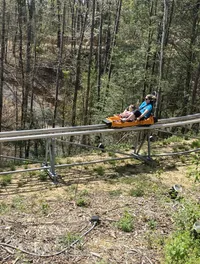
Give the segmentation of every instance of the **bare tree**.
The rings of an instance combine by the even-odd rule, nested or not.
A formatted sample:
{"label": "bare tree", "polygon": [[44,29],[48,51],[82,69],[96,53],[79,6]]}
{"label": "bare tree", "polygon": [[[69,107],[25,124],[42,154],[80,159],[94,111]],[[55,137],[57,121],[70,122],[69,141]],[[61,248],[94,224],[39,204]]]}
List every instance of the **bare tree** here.
{"label": "bare tree", "polygon": [[4,75],[4,67],[5,49],[5,20],[6,4],[5,0],[3,0],[2,3],[2,25],[1,42],[1,49],[0,68],[0,131],[2,131],[2,119],[3,101],[3,93]]}
{"label": "bare tree", "polygon": [[91,84],[90,81],[91,74],[92,60],[93,50],[94,32],[94,26],[95,8],[95,0],[92,0],[92,21],[91,25],[90,42],[90,49],[88,63],[88,74],[87,81],[86,98],[85,104],[84,119],[84,125],[86,125],[88,121],[88,114],[89,110],[88,107],[89,105]]}
{"label": "bare tree", "polygon": [[167,24],[168,10],[169,4],[169,0],[165,0],[163,1],[164,5],[163,22],[162,34],[160,50],[160,54],[159,69],[158,87],[158,98],[156,104],[155,111],[155,115],[158,117],[159,110],[161,106],[161,101],[162,85],[163,74],[164,58],[164,50],[166,34]]}
{"label": "bare tree", "polygon": [[83,26],[81,30],[81,35],[79,44],[76,59],[76,69],[75,82],[75,86],[73,99],[72,112],[72,125],[73,127],[76,123],[76,108],[77,102],[78,90],[80,89],[81,65],[81,56],[83,41],[84,36],[86,27],[87,19],[88,19],[89,5],[89,0],[87,0],[85,16]]}
{"label": "bare tree", "polygon": [[60,76],[61,66],[63,54],[63,45],[65,29],[65,25],[66,7],[66,3],[64,0],[63,12],[63,16],[61,38],[60,46],[59,50],[58,63],[56,77],[56,89],[55,104],[54,111],[53,122],[52,127],[55,127],[57,115],[58,103],[58,99],[60,83]]}

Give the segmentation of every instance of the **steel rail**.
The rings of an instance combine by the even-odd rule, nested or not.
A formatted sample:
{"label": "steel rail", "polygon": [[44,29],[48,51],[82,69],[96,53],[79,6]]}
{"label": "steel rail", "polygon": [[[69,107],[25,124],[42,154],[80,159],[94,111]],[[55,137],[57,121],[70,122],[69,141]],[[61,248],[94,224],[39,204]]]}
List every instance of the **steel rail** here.
{"label": "steel rail", "polygon": [[177,117],[173,117],[169,118],[161,119],[158,120],[158,123],[169,123],[182,121],[191,120],[198,118],[200,118],[200,113],[195,113],[197,114],[183,116]]}
{"label": "steel rail", "polygon": [[[38,135],[43,134],[67,132],[77,131],[94,130],[107,128],[107,125],[105,124],[97,124],[96,125],[78,126],[70,127],[66,127],[46,128],[40,129],[24,130],[8,131],[0,132],[0,138],[7,137],[21,136],[32,135]],[[175,117],[164,119],[160,119],[157,124],[169,123],[183,121],[191,120],[195,119],[200,118],[200,113],[196,113],[198,114],[183,116],[179,117]]]}
{"label": "steel rail", "polygon": [[110,128],[112,129],[104,129],[90,130],[76,131],[72,131],[60,133],[45,134],[37,135],[18,136],[12,137],[6,137],[0,138],[0,142],[20,141],[23,140],[31,140],[45,138],[55,138],[65,136],[74,136],[85,135],[101,133],[114,133],[118,132],[137,131],[148,130],[152,130],[160,128],[171,127],[180,126],[184,126],[189,124],[200,123],[200,118],[196,119],[171,123],[157,124],[147,126],[139,126],[131,127],[116,129]]}
{"label": "steel rail", "polygon": [[[98,163],[102,163],[107,162],[121,160],[131,159],[135,159],[135,157],[130,155],[131,156],[126,157],[116,158],[110,158],[102,160],[98,160],[85,162],[73,163],[67,164],[63,164],[55,165],[55,168],[59,168],[61,169],[67,167],[72,167],[76,166],[89,165]],[[11,171],[0,172],[0,176],[3,175],[19,173],[35,171],[41,170],[39,171],[47,170],[51,168],[51,166],[42,166],[42,167],[26,169]]]}
{"label": "steel rail", "polygon": [[19,136],[28,135],[35,135],[40,134],[55,133],[64,132],[77,131],[88,130],[92,130],[105,128],[108,127],[104,124],[98,124],[94,125],[83,126],[65,127],[48,128],[40,129],[24,130],[8,131],[0,132],[0,138],[7,137]]}

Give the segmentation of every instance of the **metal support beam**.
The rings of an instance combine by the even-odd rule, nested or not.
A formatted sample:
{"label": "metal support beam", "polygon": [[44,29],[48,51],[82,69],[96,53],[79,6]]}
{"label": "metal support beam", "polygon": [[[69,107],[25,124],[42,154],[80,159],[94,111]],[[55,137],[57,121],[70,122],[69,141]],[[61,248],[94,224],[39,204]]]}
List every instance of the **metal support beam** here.
{"label": "metal support beam", "polygon": [[[140,131],[137,135],[136,142],[135,140],[134,152],[131,154],[137,159],[143,161],[148,164],[151,164],[151,153],[150,136],[150,131]],[[140,151],[142,147],[145,142],[146,139],[148,143],[147,147],[148,145],[148,154],[147,156],[143,156],[139,154]],[[139,145],[138,146],[139,141],[141,141]]]}
{"label": "metal support beam", "polygon": [[48,139],[46,143],[46,149],[45,158],[45,162],[44,166],[48,166],[48,159],[49,157],[50,164],[50,168],[48,169],[47,170],[49,177],[54,181],[52,182],[57,183],[57,175],[55,171],[55,140],[53,137],[52,139]]}

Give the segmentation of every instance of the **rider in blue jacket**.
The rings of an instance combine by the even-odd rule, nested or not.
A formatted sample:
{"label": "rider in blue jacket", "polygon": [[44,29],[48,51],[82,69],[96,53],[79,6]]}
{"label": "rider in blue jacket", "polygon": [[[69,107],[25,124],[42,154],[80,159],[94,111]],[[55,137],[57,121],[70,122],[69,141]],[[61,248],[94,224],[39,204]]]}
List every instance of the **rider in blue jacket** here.
{"label": "rider in blue jacket", "polygon": [[123,118],[122,120],[123,122],[128,121],[141,120],[149,118],[152,112],[153,108],[153,101],[156,99],[154,95],[148,94],[150,95],[146,95],[145,99],[146,100],[142,102],[137,110],[133,111],[127,118]]}

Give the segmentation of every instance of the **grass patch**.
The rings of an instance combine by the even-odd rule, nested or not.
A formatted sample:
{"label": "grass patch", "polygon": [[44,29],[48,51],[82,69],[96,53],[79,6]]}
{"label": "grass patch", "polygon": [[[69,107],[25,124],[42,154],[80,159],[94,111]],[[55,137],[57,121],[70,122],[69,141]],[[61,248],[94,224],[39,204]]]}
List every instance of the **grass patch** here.
{"label": "grass patch", "polygon": [[40,171],[39,175],[38,176],[39,180],[43,182],[46,181],[47,181],[48,177],[48,175],[46,171]]}
{"label": "grass patch", "polygon": [[76,200],[76,205],[80,207],[88,207],[89,205],[89,203],[85,198],[81,197]]}
{"label": "grass patch", "polygon": [[165,246],[164,250],[165,254],[165,264],[198,264],[200,259],[200,250],[199,252],[200,245],[200,240],[195,238],[192,234],[191,231],[195,222],[200,218],[200,205],[195,203],[192,201],[188,201],[182,200],[182,206],[176,214],[174,218],[175,222],[176,230],[172,234],[165,242]]}
{"label": "grass patch", "polygon": [[9,209],[9,206],[4,202],[0,202],[0,214],[6,213]]}
{"label": "grass patch", "polygon": [[125,232],[132,232],[134,228],[134,219],[132,215],[127,211],[125,211],[123,215],[119,221],[117,223],[117,227],[121,230]]}
{"label": "grass patch", "polygon": [[99,176],[101,176],[105,175],[105,169],[101,166],[99,166],[93,169]]}
{"label": "grass patch", "polygon": [[115,197],[120,196],[122,193],[121,189],[116,189],[118,190],[113,190],[109,191],[109,195]]}
{"label": "grass patch", "polygon": [[143,186],[138,186],[134,188],[133,188],[129,191],[129,195],[135,197],[140,197],[144,196],[144,192],[145,193],[143,188],[141,187]]}
{"label": "grass patch", "polygon": [[67,232],[67,234],[60,237],[59,239],[59,243],[65,246],[69,246],[75,241],[81,238],[79,237],[81,236],[75,235],[73,234],[69,232],[68,234]]}
{"label": "grass patch", "polygon": [[6,187],[7,185],[11,184],[12,179],[12,175],[8,174],[9,175],[2,175],[0,179],[0,184],[2,187]]}

